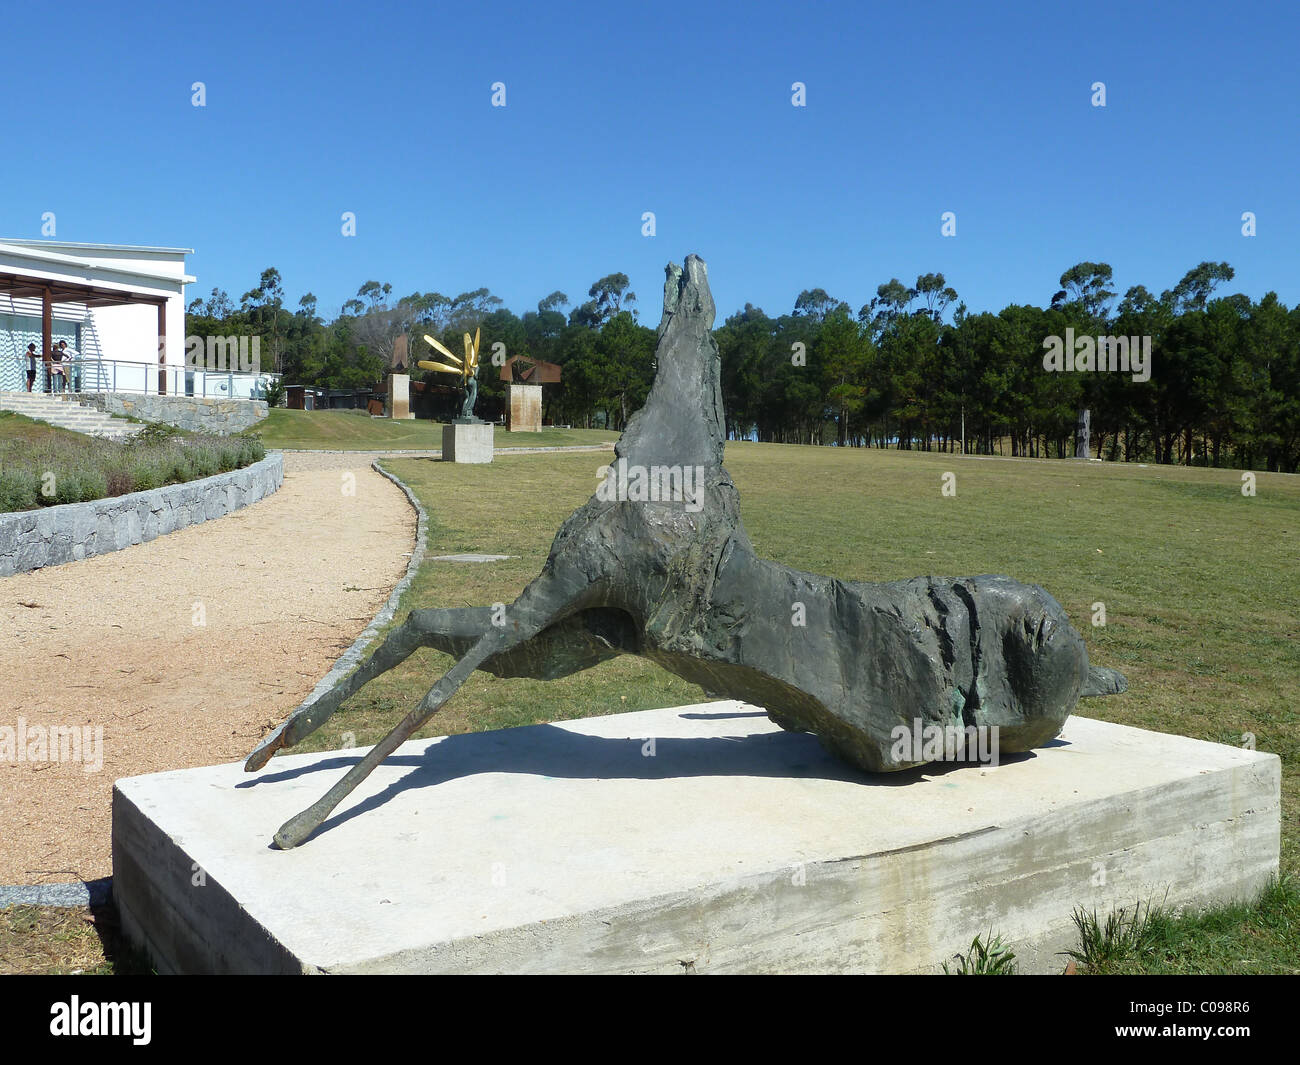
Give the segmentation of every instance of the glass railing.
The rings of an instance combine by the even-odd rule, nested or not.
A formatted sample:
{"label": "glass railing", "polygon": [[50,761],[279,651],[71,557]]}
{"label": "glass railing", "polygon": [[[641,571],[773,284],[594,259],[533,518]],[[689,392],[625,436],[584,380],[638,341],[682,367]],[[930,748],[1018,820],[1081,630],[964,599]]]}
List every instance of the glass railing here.
{"label": "glass railing", "polygon": [[[160,368],[157,364],[122,360],[78,357],[61,362],[62,375],[53,375],[53,390],[73,393],[112,392],[241,399],[265,399],[266,384],[279,378],[279,374],[205,370],[169,365]],[[39,363],[36,386],[40,389],[46,375]]]}

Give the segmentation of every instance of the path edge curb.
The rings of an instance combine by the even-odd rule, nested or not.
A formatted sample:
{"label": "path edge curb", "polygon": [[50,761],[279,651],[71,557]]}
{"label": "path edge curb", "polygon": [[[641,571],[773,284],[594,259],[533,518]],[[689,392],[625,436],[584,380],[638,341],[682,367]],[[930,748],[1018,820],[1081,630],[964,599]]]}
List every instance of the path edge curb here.
{"label": "path edge curb", "polygon": [[428,516],[425,509],[408,485],[399,478],[382,467],[380,458],[371,462],[372,469],[401,489],[417,516],[417,524],[415,542],[405,573],[394,587],[388,599],[366,627],[321,680],[303,702],[313,702],[359,665],[365,648],[392,619],[403,595],[413,581],[426,553]]}

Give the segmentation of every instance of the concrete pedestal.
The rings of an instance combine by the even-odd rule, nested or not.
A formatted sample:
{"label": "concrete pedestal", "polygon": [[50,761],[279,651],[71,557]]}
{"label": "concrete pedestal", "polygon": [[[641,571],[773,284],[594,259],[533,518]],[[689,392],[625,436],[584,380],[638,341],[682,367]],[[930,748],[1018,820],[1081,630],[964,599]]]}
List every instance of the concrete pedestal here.
{"label": "concrete pedestal", "polygon": [[542,390],[540,385],[518,384],[507,384],[508,414],[508,427],[510,432],[540,432],[542,427],[542,411],[541,396]]}
{"label": "concrete pedestal", "polygon": [[379,767],[307,843],[287,853],[269,847],[275,829],[316,799],[365,753],[359,749],[276,758],[256,776],[233,764],[119,780],[113,798],[113,893],[129,937],[147,947],[161,972],[531,972],[931,972],[990,929],[1014,946],[1023,971],[1062,971],[1061,951],[1076,944],[1070,908],[1130,905],[1138,899],[1190,907],[1253,896],[1279,867],[1280,762],[1275,756],[1074,717],[1052,746],[989,768],[948,766],[877,776],[858,773],[824,753],[814,737],[780,731],[752,706],[722,702],[406,743]]}
{"label": "concrete pedestal", "polygon": [[469,423],[458,422],[443,426],[442,445],[442,460],[463,463],[491,463],[493,456],[493,426],[489,423]]}
{"label": "concrete pedestal", "polygon": [[387,404],[388,416],[393,419],[408,420],[414,419],[415,415],[410,411],[409,400],[409,375],[392,373],[387,377]]}

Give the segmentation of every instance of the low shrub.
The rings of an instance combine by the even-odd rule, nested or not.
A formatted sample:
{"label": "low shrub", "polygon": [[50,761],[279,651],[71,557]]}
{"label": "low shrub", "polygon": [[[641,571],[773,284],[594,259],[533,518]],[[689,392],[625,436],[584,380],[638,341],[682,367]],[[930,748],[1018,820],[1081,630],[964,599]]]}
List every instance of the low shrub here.
{"label": "low shrub", "polygon": [[237,443],[229,442],[223,442],[214,446],[217,454],[219,469],[223,472],[231,471],[239,467],[241,449]]}
{"label": "low shrub", "polygon": [[17,511],[31,509],[38,506],[38,481],[31,471],[20,469],[0,471],[0,512]]}
{"label": "low shrub", "polygon": [[175,450],[168,454],[167,479],[168,483],[183,483],[193,478],[193,470],[187,456],[181,450]]}
{"label": "low shrub", "polygon": [[220,471],[217,456],[209,446],[205,444],[194,446],[190,454],[190,462],[196,478],[210,477]]}
{"label": "low shrub", "polygon": [[58,505],[88,501],[104,497],[107,493],[107,479],[102,471],[92,468],[83,469],[64,468],[53,471],[53,493],[47,496],[42,490],[39,501],[48,505]]}
{"label": "low shrub", "polygon": [[90,468],[79,471],[79,481],[81,496],[80,501],[89,501],[102,498],[108,495],[107,478],[101,469]]}
{"label": "low shrub", "polygon": [[117,466],[105,470],[106,484],[106,496],[118,496],[130,493],[134,490],[132,471],[126,466]]}
{"label": "low shrub", "polygon": [[265,387],[264,395],[269,408],[279,407],[283,404],[287,391],[286,387],[281,379],[275,378],[268,381]]}
{"label": "low shrub", "polygon": [[174,426],[163,423],[149,423],[133,437],[130,443],[133,448],[143,449],[155,446],[161,443],[171,441],[184,436],[183,431]]}
{"label": "low shrub", "polygon": [[80,502],[86,498],[82,493],[83,487],[79,473],[73,470],[60,470],[55,473],[54,486],[54,492],[52,498],[43,494],[43,500],[52,505]]}
{"label": "low shrub", "polygon": [[241,465],[249,465],[263,460],[266,456],[266,448],[260,436],[252,435],[246,437],[238,438],[241,450]]}
{"label": "low shrub", "polygon": [[132,491],[147,491],[161,487],[165,482],[164,475],[159,463],[150,456],[140,458],[133,462],[130,468],[133,486]]}

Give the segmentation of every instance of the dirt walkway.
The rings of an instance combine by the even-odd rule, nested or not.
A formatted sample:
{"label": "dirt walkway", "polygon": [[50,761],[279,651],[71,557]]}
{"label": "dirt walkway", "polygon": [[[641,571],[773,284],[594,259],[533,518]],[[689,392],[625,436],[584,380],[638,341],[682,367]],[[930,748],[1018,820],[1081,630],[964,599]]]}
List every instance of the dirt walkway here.
{"label": "dirt walkway", "polygon": [[[0,885],[92,880],[110,874],[111,790],[117,778],[242,759],[262,735],[302,699],[369,622],[404,573],[415,535],[415,516],[400,489],[369,469],[368,454],[294,455],[285,455],[285,483],[276,494],[232,515],[104,556],[0,580]],[[28,740],[22,759],[4,747],[5,731],[22,725]],[[39,739],[76,725],[53,743],[59,752],[42,752]]]}

